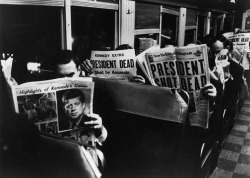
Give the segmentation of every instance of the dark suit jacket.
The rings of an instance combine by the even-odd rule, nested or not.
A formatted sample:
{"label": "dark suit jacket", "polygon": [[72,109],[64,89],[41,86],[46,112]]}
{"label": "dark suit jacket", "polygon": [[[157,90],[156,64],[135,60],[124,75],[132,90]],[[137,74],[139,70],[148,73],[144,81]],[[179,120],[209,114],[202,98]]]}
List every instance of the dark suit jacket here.
{"label": "dark suit jacket", "polygon": [[[60,120],[59,118],[59,131],[68,130],[72,129],[70,128],[70,124],[71,126],[69,119],[66,117]],[[76,127],[78,128],[82,128],[86,126],[84,123],[86,120],[87,122],[88,117],[85,115],[84,114],[78,126]]]}

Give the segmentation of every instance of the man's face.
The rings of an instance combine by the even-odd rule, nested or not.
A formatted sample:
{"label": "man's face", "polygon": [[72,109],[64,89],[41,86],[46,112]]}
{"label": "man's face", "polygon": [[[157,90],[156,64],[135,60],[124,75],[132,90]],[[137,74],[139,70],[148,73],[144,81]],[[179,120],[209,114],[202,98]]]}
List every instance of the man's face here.
{"label": "man's face", "polygon": [[79,77],[79,71],[78,71],[75,63],[72,59],[70,62],[71,63],[63,64],[57,64],[56,66],[56,70],[57,78],[68,77]]}
{"label": "man's face", "polygon": [[220,53],[221,50],[224,49],[224,46],[222,42],[218,40],[216,42],[211,45],[210,50],[214,58],[218,53]]}
{"label": "man's face", "polygon": [[80,96],[78,96],[78,97],[66,100],[66,102],[64,106],[65,112],[67,116],[68,116],[71,121],[73,121],[77,122],[77,121],[84,113],[85,103],[82,103],[81,99],[80,101]]}

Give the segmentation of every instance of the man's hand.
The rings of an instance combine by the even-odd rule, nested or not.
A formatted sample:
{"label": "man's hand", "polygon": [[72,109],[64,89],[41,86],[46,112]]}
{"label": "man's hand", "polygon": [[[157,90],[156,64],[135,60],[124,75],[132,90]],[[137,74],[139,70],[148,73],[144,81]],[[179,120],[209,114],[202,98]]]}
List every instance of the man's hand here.
{"label": "man's hand", "polygon": [[93,68],[92,64],[91,64],[89,59],[85,59],[87,60],[83,61],[82,65],[81,63],[81,68],[84,72],[89,74],[90,76],[93,72]]}
{"label": "man's hand", "polygon": [[134,76],[128,81],[130,82],[140,84],[145,84],[145,80],[142,76],[138,75]]}
{"label": "man's hand", "polygon": [[94,114],[94,113],[92,114],[87,114],[87,117],[89,117],[90,121],[87,121],[83,123],[91,128],[98,129],[102,129],[103,125],[102,124],[102,119],[98,114]]}
{"label": "man's hand", "polygon": [[207,84],[201,89],[202,93],[204,93],[204,95],[212,99],[213,98],[215,98],[217,94],[217,91],[213,84],[209,83]]}

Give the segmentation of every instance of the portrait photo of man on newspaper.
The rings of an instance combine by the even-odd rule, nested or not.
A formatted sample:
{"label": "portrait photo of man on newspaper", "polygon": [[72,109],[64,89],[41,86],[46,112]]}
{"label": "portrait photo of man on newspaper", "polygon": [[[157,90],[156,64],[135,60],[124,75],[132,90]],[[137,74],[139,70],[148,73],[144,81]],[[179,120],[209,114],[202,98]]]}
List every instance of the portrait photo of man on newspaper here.
{"label": "portrait photo of man on newspaper", "polygon": [[87,126],[83,123],[89,120],[87,116],[88,112],[89,112],[87,108],[88,108],[89,102],[85,102],[87,101],[87,99],[85,95],[81,90],[75,89],[69,89],[71,90],[61,91],[65,93],[61,96],[62,108],[62,112],[59,112],[59,118],[58,122],[59,128],[59,132],[62,131],[77,129],[82,128]]}

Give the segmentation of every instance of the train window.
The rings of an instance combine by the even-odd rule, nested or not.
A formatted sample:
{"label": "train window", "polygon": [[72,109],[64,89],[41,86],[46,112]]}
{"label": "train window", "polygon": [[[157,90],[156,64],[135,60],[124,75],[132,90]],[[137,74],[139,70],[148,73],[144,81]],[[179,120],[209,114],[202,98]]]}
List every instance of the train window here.
{"label": "train window", "polygon": [[187,9],[186,25],[187,26],[196,26],[197,24],[197,12],[196,11],[191,9]]}
{"label": "train window", "polygon": [[158,5],[144,4],[140,3],[136,3],[135,6],[136,13],[135,14],[135,29],[159,29],[160,25],[160,6]]}
{"label": "train window", "polygon": [[206,22],[206,17],[204,16],[199,15],[198,18],[198,25],[197,36],[197,40],[201,41],[202,42],[203,42],[203,38],[206,34],[206,30],[205,26]]}
{"label": "train window", "polygon": [[176,46],[177,44],[177,37],[179,17],[179,12],[171,10],[170,10],[164,8],[162,9],[162,13],[161,36],[161,47],[163,47],[167,45],[172,45]]}
{"label": "train window", "polygon": [[0,52],[10,53],[14,54],[13,72],[12,76],[15,78],[18,83],[26,82],[28,80],[26,75],[27,71],[27,62],[40,62],[44,68],[45,67],[50,66],[48,61],[50,56],[51,52],[61,47],[60,32],[60,15],[61,9],[60,7],[42,6],[0,5],[0,12]]}
{"label": "train window", "polygon": [[90,57],[90,51],[95,49],[114,49],[114,45],[115,37],[114,38],[115,30],[115,12],[110,10],[82,7],[72,7],[71,11],[72,13],[71,21],[72,25],[72,37],[73,39],[72,50],[76,51],[83,59]]}
{"label": "train window", "polygon": [[234,16],[227,15],[225,19],[224,24],[223,31],[228,32],[233,32],[234,30],[234,24],[233,26],[234,20]]}
{"label": "train window", "polygon": [[192,43],[196,44],[197,36],[198,20],[197,11],[191,9],[187,9],[187,16],[186,21],[185,34],[184,45],[186,45]]}
{"label": "train window", "polygon": [[210,34],[216,35],[223,30],[224,23],[225,17],[225,15],[224,14],[220,15],[213,14],[211,19],[210,22]]}
{"label": "train window", "polygon": [[221,14],[223,15],[217,16],[216,21],[217,19],[217,34],[222,31],[223,31],[224,28],[225,14]]}
{"label": "train window", "polygon": [[186,28],[185,35],[185,40],[184,45],[187,45],[192,43],[196,44],[196,29],[189,29],[187,30]]}
{"label": "train window", "polygon": [[134,47],[136,51],[136,54],[138,54],[146,49],[159,43],[160,25],[160,6],[151,4],[136,3],[135,6],[135,11],[136,9],[135,16],[135,36]]}
{"label": "train window", "polygon": [[214,34],[215,28],[214,30],[215,24],[215,18],[211,18],[210,21],[210,28],[209,33],[214,35]]}

